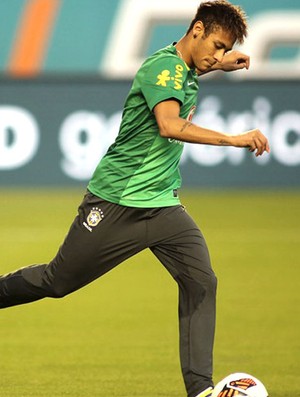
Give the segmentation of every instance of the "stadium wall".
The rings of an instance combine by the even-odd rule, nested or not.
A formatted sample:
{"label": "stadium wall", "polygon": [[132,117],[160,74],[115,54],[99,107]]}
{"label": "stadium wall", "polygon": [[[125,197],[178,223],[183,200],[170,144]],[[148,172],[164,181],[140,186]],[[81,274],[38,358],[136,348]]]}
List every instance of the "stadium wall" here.
{"label": "stadium wall", "polygon": [[[0,3],[0,186],[70,186],[86,184],[95,166],[117,133],[124,101],[135,71],[148,54],[180,38],[184,33],[201,0],[109,0],[9,0]],[[251,69],[230,73],[212,73],[200,79],[199,105],[194,118],[195,122],[214,129],[234,133],[258,127],[270,138],[271,154],[258,159],[245,150],[192,145],[186,145],[181,166],[185,186],[214,186],[300,187],[300,0],[238,0],[249,16],[250,33],[245,43],[240,49],[251,55]]]}
{"label": "stadium wall", "polygon": [[[117,78],[131,78],[145,57],[156,50],[177,40],[184,34],[200,0],[84,0],[11,0],[0,2],[0,74],[11,77],[35,77],[45,73],[56,74],[80,73],[89,74],[100,74],[104,77]],[[246,73],[231,74],[229,78],[239,79],[300,78],[299,60],[300,54],[300,0],[240,0],[232,3],[238,3],[244,8],[249,18],[250,34],[242,49],[251,54],[251,69]]]}
{"label": "stadium wall", "polygon": [[[33,80],[0,80],[0,186],[72,186],[86,184],[98,162],[118,132],[123,104],[131,84],[131,80],[83,79],[73,78],[55,79],[46,78]],[[181,168],[185,187],[300,187],[300,81],[244,81],[236,82],[223,80],[217,81],[204,79],[200,86],[199,105],[194,117],[195,122],[213,129],[234,133],[258,127],[270,138],[271,154],[257,158],[245,149],[186,144]]]}

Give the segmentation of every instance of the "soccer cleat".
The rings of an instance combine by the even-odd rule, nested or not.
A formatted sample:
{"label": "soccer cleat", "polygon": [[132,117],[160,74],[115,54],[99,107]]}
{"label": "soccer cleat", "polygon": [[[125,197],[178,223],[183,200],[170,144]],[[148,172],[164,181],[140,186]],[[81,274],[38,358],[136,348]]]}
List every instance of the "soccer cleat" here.
{"label": "soccer cleat", "polygon": [[212,396],[213,388],[214,387],[209,387],[203,391],[194,397],[210,397]]}

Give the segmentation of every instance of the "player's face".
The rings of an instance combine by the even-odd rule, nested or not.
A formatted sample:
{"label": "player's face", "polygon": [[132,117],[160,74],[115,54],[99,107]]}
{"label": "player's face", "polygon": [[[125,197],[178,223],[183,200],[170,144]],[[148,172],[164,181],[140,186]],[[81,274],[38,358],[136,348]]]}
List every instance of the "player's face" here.
{"label": "player's face", "polygon": [[196,31],[192,46],[192,51],[191,55],[193,64],[191,66],[198,69],[199,71],[204,72],[218,62],[221,62],[226,52],[232,49],[234,42],[231,34],[221,28],[219,28],[207,36],[206,37],[204,33],[204,29],[200,29]]}

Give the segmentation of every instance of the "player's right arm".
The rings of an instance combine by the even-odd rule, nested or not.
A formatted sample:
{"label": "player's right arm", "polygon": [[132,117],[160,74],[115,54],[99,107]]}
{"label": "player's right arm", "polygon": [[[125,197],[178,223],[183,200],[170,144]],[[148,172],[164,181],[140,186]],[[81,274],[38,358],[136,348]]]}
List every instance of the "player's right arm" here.
{"label": "player's right arm", "polygon": [[244,147],[255,153],[256,156],[262,155],[265,152],[270,153],[270,148],[267,138],[258,129],[250,130],[238,135],[231,135],[204,128],[196,125],[180,117],[180,105],[178,101],[174,100],[167,100],[157,104],[153,109],[161,136],[165,138],[170,138],[185,142],[223,146]]}

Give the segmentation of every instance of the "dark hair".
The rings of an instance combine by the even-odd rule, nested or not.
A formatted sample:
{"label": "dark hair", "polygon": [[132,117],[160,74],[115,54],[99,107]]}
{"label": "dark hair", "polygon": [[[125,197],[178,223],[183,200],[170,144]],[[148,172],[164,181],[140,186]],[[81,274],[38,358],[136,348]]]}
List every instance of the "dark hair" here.
{"label": "dark hair", "polygon": [[221,28],[229,32],[238,43],[243,43],[244,39],[247,35],[247,26],[246,15],[240,6],[233,5],[226,0],[214,0],[210,1],[206,1],[201,3],[197,10],[197,12],[188,29],[187,34],[191,31],[195,23],[202,20],[205,30],[205,35],[206,37],[217,29]]}

